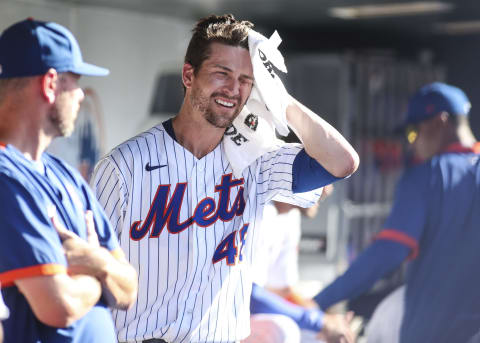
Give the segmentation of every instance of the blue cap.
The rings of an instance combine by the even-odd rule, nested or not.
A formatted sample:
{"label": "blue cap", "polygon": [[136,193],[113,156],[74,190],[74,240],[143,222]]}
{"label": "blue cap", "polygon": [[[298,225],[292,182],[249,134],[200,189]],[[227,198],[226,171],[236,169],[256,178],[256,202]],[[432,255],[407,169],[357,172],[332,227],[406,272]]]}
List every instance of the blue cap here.
{"label": "blue cap", "polygon": [[12,25],[3,32],[0,37],[0,78],[8,78],[41,75],[46,73],[48,69],[53,68],[58,72],[70,72],[82,75],[102,76],[110,74],[108,69],[107,69],[83,62],[82,56],[79,45],[72,33],[64,27],[58,24],[51,22],[42,22],[28,19]]}
{"label": "blue cap", "polygon": [[409,102],[406,122],[405,125],[415,124],[431,118],[440,113],[445,111],[452,115],[468,115],[471,107],[470,101],[462,90],[456,87],[444,83],[436,82],[424,86],[413,95]]}

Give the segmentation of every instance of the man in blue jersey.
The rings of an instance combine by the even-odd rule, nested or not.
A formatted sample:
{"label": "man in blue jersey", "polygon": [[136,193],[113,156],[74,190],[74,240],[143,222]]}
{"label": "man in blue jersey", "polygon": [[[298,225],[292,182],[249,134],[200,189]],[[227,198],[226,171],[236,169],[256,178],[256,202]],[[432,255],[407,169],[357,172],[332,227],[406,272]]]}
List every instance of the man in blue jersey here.
{"label": "man in blue jersey", "polygon": [[410,100],[407,115],[407,137],[412,147],[417,163],[406,171],[398,183],[392,210],[376,240],[355,260],[347,271],[314,298],[323,310],[342,300],[353,298],[368,290],[382,276],[398,267],[406,259],[410,260],[404,299],[404,312],[398,341],[403,343],[430,342],[465,342],[480,328],[480,299],[478,295],[480,276],[476,271],[480,257],[480,232],[477,227],[480,222],[480,166],[477,143],[468,123],[470,103],[463,90],[443,83],[432,83],[421,88]]}
{"label": "man in blue jersey", "polygon": [[108,70],[83,62],[78,43],[67,29],[55,23],[46,23],[28,19],[9,26],[0,37],[0,189],[1,216],[0,227],[4,239],[0,240],[0,279],[4,300],[10,311],[10,317],[4,321],[5,342],[117,342],[108,306],[126,308],[132,304],[136,295],[136,272],[127,262],[120,249],[115,235],[98,203],[79,173],[44,151],[54,137],[70,135],[81,102],[84,96],[78,82],[80,75],[107,75]]}

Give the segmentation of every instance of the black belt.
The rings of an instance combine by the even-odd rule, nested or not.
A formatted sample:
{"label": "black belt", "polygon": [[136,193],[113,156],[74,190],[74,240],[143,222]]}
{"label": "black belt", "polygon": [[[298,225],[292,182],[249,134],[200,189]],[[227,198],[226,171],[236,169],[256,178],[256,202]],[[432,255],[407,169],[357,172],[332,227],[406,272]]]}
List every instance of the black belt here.
{"label": "black belt", "polygon": [[143,343],[169,343],[165,341],[166,340],[160,339],[154,339],[156,338],[152,339],[144,340]]}

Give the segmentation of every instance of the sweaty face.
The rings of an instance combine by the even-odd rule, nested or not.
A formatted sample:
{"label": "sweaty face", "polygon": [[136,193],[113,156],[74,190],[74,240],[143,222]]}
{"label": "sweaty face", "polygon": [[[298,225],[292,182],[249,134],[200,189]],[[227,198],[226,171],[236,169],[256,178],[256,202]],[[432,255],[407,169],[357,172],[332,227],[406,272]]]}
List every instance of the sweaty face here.
{"label": "sweaty face", "polygon": [[75,121],[77,117],[81,102],[84,98],[84,94],[78,83],[79,76],[71,73],[64,73],[59,74],[58,83],[58,93],[56,97],[55,102],[49,113],[49,120],[59,136],[70,136],[74,129]]}
{"label": "sweaty face", "polygon": [[217,128],[227,128],[233,121],[240,112],[249,96],[253,83],[253,71],[248,50],[241,47],[234,47],[218,43],[212,43],[210,50],[210,57],[204,61],[197,73],[194,77],[189,94],[190,101],[195,111],[200,112],[206,121]]}

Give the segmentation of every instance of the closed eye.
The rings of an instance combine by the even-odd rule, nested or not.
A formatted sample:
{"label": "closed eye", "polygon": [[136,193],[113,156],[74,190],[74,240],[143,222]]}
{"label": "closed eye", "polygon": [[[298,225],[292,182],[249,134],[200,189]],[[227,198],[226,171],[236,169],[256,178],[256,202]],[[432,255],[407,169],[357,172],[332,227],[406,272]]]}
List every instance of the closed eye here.
{"label": "closed eye", "polygon": [[216,77],[223,79],[226,79],[228,77],[228,73],[223,71],[217,71],[213,74],[217,76]]}
{"label": "closed eye", "polygon": [[253,85],[253,80],[247,79],[241,79],[241,82],[247,85]]}

